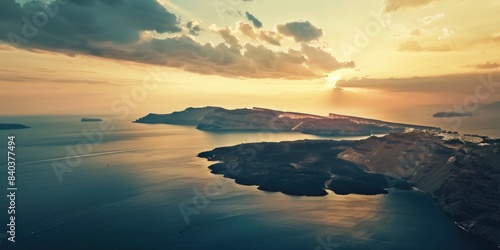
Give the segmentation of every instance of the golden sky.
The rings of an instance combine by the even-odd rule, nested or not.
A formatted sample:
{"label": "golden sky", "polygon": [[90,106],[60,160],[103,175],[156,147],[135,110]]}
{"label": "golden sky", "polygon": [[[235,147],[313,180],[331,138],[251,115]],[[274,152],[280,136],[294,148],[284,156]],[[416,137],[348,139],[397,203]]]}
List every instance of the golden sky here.
{"label": "golden sky", "polygon": [[[450,106],[475,93],[481,77],[499,81],[500,55],[500,0],[349,0],[286,1],[274,0],[141,0],[48,1],[44,4],[27,3],[23,1],[6,0],[0,2],[0,97],[4,105],[0,106],[0,115],[50,114],[111,114],[119,112],[120,106],[126,104],[134,115],[152,112],[165,113],[191,106],[217,105],[230,108],[260,106],[322,114],[335,112],[374,116],[372,111],[435,105]],[[479,99],[483,104],[500,100],[500,95],[495,86],[488,90],[488,97]]]}

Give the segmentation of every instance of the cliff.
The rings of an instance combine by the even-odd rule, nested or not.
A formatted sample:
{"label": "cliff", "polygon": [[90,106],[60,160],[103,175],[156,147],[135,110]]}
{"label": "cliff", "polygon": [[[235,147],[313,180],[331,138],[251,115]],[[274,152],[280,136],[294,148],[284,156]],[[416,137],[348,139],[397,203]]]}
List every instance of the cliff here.
{"label": "cliff", "polygon": [[338,194],[348,194],[352,193],[371,195],[387,193],[390,188],[408,189],[415,187],[429,194],[442,211],[448,215],[463,229],[500,245],[500,159],[500,140],[490,139],[486,137],[445,132],[407,131],[408,132],[393,133],[383,137],[372,137],[359,141],[308,140],[292,142],[243,144],[230,147],[217,148],[197,155],[212,161],[220,161],[209,167],[214,174],[221,174],[243,185],[258,185],[260,190],[285,192],[285,194],[318,196],[327,195],[326,188]]}
{"label": "cliff", "polygon": [[382,173],[393,177],[405,179],[409,182],[414,183],[417,188],[430,194],[440,208],[463,228],[483,237],[500,244],[500,180],[500,141],[477,136],[463,136],[452,133],[431,133],[413,132],[404,134],[391,134],[382,138],[371,138],[357,142],[355,146],[340,153],[339,158],[365,165],[371,172]]}

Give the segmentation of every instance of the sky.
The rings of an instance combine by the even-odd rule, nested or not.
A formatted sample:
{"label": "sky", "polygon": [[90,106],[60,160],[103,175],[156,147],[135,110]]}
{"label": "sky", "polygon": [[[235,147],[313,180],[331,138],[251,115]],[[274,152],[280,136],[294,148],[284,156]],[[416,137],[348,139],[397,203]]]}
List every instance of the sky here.
{"label": "sky", "polygon": [[0,115],[121,114],[135,120],[139,114],[170,112],[188,107],[213,105],[234,108],[256,106],[321,114],[333,112],[385,119],[383,113],[426,107],[438,111],[463,105],[500,101],[500,44],[500,0],[317,0],[313,1],[249,0],[84,0],[26,1],[2,0],[0,6]]}

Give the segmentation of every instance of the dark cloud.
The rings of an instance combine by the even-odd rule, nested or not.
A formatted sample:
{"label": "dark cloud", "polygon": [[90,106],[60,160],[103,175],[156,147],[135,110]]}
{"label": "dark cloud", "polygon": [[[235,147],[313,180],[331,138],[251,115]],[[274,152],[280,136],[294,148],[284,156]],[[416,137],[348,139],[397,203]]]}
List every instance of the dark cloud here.
{"label": "dark cloud", "polygon": [[198,36],[201,30],[202,30],[198,23],[194,20],[190,20],[192,21],[187,22],[186,26],[188,29],[190,34],[196,36]]}
{"label": "dark cloud", "polygon": [[[408,93],[434,93],[446,96],[455,94],[468,96],[469,95],[475,95],[479,86],[482,86],[481,93],[489,90],[493,90],[500,85],[499,81],[500,77],[500,72],[496,72],[487,75],[483,74],[460,74],[424,77],[399,78],[379,79],[375,79],[365,78],[361,79],[341,80],[337,82],[337,86],[344,88],[354,87],[355,88],[362,88],[381,91],[399,93],[407,92]],[[496,91],[491,92],[496,96],[500,96],[500,92]]]}
{"label": "dark cloud", "polygon": [[385,4],[385,8],[384,11],[387,12],[395,12],[403,9],[420,7],[428,4],[438,0],[386,0]]}
{"label": "dark cloud", "polygon": [[[203,74],[214,74],[226,77],[263,78],[306,79],[322,78],[332,71],[337,69],[351,67],[350,63],[331,63],[336,61],[333,56],[329,58],[330,62],[325,62],[328,66],[320,66],[318,58],[306,51],[292,50],[284,52],[274,51],[264,46],[247,44],[243,46],[242,51],[226,44],[212,45],[211,43],[201,44],[187,36],[183,35],[178,37],[169,38],[162,40],[155,39],[144,41],[129,48],[109,48],[105,57],[155,64],[182,69],[188,71]],[[316,47],[318,55],[320,49]]]}
{"label": "dark cloud", "polygon": [[249,21],[251,21],[254,26],[254,27],[259,28],[261,28],[263,25],[261,21],[259,20],[253,15],[248,12],[246,12],[246,16]]}
{"label": "dark cloud", "polygon": [[[353,63],[339,63],[333,56],[319,48],[304,46],[299,50],[276,51],[261,45],[242,44],[230,27],[213,29],[225,42],[220,44],[207,43],[203,45],[181,31],[188,29],[191,34],[197,34],[199,27],[194,21],[186,23],[186,28],[182,27],[177,17],[168,11],[155,0],[73,0],[66,4],[60,6],[56,13],[40,14],[43,8],[38,2],[29,2],[21,6],[13,0],[1,0],[0,5],[0,39],[21,48],[37,52],[46,51],[53,51],[72,56],[81,54],[113,59],[177,68],[190,72],[228,77],[261,78],[306,79],[322,78],[334,70],[347,67],[353,67]],[[322,34],[321,30],[305,22],[286,24],[283,32],[292,36],[298,41],[308,41],[318,38]],[[252,26],[248,24],[255,39],[279,46],[281,38],[279,32],[263,30],[256,32]],[[152,37],[154,33],[175,33],[162,39]],[[43,26],[36,17],[48,17]]]}
{"label": "dark cloud", "polygon": [[481,64],[468,65],[465,67],[472,67],[477,69],[484,70],[500,68],[500,64],[495,62],[488,62]]}
{"label": "dark cloud", "polygon": [[[72,0],[65,4],[58,4],[55,0],[47,6],[37,1],[30,1],[21,6],[13,0],[0,1],[0,37],[9,43],[21,47],[27,47],[62,51],[69,50],[99,55],[99,49],[94,48],[93,44],[104,43],[127,44],[139,41],[141,31],[155,31],[161,33],[181,31],[177,17],[155,1],[151,0],[138,1],[134,0]],[[46,11],[50,8],[54,11]]]}
{"label": "dark cloud", "polygon": [[277,25],[277,30],[282,34],[286,36],[293,37],[296,42],[308,42],[319,39],[323,34],[322,29],[318,28],[313,25],[308,21],[299,21],[287,23],[283,25]]}

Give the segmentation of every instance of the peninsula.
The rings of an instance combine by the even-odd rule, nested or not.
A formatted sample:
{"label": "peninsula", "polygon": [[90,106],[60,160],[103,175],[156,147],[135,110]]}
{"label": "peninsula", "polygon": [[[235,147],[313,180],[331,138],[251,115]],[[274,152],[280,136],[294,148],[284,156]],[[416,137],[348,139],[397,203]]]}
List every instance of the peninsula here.
{"label": "peninsula", "polygon": [[156,124],[160,123],[169,124],[193,125],[200,130],[217,132],[218,131],[273,131],[278,132],[283,131],[293,131],[307,134],[311,134],[327,136],[355,136],[381,134],[385,134],[393,132],[401,132],[408,128],[432,130],[439,130],[439,128],[433,127],[388,122],[372,119],[336,114],[331,114],[324,116],[293,112],[282,111],[255,107],[251,109],[238,109],[230,110],[218,107],[204,107],[202,108],[188,108],[183,111],[174,112],[170,114],[150,114],[135,121],[137,123],[143,123]]}
{"label": "peninsula", "polygon": [[344,195],[352,193],[370,195],[387,193],[390,188],[405,189],[417,188],[429,194],[442,211],[448,215],[461,227],[467,231],[500,245],[500,165],[500,140],[472,135],[462,135],[453,132],[408,130],[404,132],[391,133],[383,137],[373,137],[357,141],[308,140],[290,142],[241,144],[235,146],[218,148],[198,154],[199,157],[218,162],[209,167],[214,174],[221,174],[243,185],[257,185],[260,190],[280,192],[291,195],[323,196],[328,194],[325,190],[331,190],[337,194]]}

